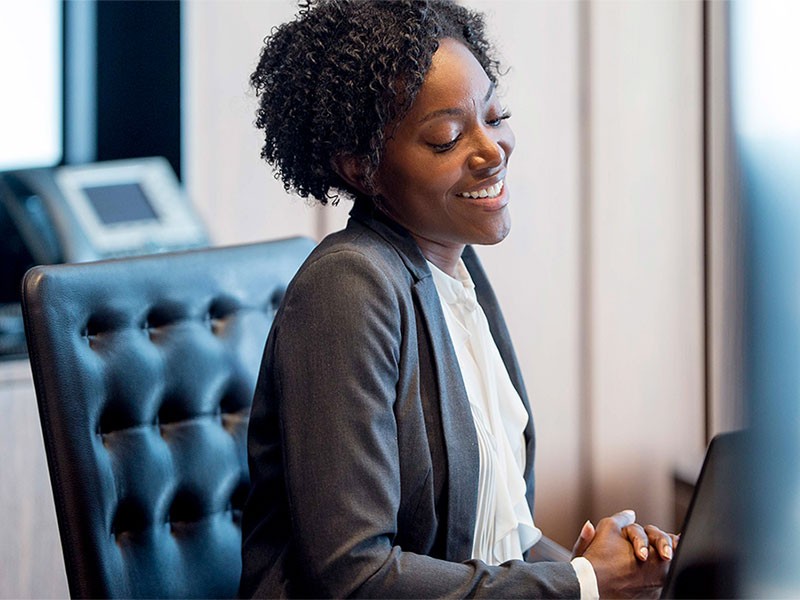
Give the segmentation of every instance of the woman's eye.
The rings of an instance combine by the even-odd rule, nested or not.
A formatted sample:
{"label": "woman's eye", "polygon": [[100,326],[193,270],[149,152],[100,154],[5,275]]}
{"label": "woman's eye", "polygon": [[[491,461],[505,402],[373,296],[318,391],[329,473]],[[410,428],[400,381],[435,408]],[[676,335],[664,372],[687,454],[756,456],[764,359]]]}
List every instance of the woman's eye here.
{"label": "woman's eye", "polygon": [[447,142],[440,144],[433,143],[429,143],[429,145],[434,151],[438,153],[445,152],[453,148],[461,137],[460,133],[458,136]]}
{"label": "woman's eye", "polygon": [[487,124],[493,127],[497,127],[505,120],[511,118],[511,113],[505,110],[501,115],[493,119],[487,121]]}

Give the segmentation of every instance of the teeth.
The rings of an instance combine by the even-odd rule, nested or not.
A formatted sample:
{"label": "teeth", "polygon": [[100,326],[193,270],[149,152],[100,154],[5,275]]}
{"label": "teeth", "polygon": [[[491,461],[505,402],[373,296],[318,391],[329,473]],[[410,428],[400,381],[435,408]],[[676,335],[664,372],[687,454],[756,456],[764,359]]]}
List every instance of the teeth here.
{"label": "teeth", "polygon": [[493,198],[499,195],[502,190],[505,182],[502,180],[497,183],[487,188],[472,192],[457,194],[463,197],[476,199],[481,198]]}

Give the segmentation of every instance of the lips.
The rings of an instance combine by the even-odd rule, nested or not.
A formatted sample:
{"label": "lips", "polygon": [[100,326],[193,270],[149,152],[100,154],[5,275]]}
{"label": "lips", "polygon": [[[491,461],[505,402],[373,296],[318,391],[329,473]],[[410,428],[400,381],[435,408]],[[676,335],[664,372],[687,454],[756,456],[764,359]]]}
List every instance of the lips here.
{"label": "lips", "polygon": [[504,186],[504,180],[500,180],[494,184],[484,188],[475,191],[458,193],[457,195],[465,198],[477,199],[486,198],[495,198],[501,194]]}

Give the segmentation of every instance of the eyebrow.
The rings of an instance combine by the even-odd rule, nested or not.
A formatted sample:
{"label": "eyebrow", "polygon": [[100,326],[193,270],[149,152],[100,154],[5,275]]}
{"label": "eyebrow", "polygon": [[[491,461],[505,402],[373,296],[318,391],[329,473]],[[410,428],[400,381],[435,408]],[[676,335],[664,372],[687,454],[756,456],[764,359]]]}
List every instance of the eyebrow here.
{"label": "eyebrow", "polygon": [[[445,108],[436,110],[429,113],[419,120],[419,125],[441,116],[458,116],[462,115],[464,111],[459,108],[451,107],[453,108]],[[492,82],[489,87],[485,96],[483,99],[483,104],[487,103],[492,96],[496,87],[496,83]]]}
{"label": "eyebrow", "polygon": [[488,102],[492,96],[495,90],[496,86],[495,82],[491,82],[488,90],[483,100],[484,104]]}

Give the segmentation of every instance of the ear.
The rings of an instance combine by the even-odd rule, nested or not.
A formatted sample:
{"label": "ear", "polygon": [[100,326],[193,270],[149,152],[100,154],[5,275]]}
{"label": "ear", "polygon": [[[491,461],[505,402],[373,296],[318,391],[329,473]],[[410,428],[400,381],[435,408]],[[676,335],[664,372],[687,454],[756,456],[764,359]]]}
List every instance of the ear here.
{"label": "ear", "polygon": [[366,175],[366,160],[362,157],[349,154],[338,154],[331,159],[332,165],[335,171],[345,182],[358,191],[365,195],[370,196],[374,195],[375,191],[373,183],[369,181]]}

